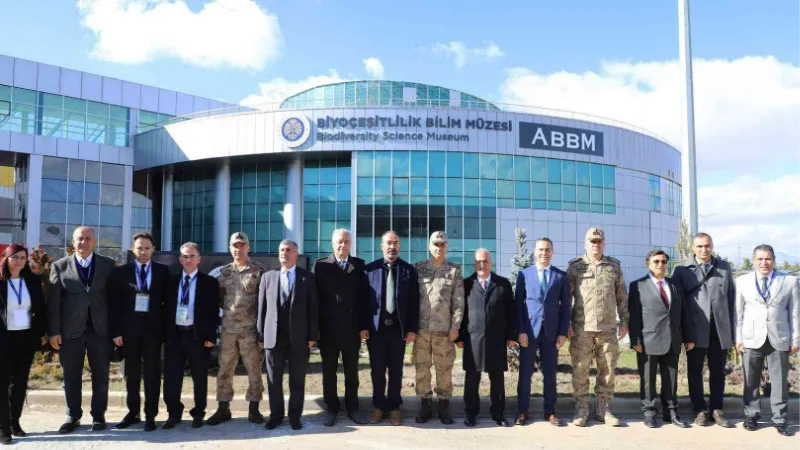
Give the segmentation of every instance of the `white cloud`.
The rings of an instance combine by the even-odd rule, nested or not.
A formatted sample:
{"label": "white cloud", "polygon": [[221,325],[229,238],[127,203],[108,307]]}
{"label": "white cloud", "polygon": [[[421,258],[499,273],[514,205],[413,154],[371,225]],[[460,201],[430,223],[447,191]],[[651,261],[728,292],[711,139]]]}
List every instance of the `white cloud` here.
{"label": "white cloud", "polygon": [[[781,176],[800,167],[798,152],[800,145],[800,67],[768,57],[746,57],[733,60],[694,60],[695,125],[699,190],[698,211],[708,219],[700,218],[700,225],[712,234],[718,249],[733,260],[740,244],[744,254],[762,241],[772,244],[776,249],[800,257],[800,243],[797,231],[800,220],[800,176]],[[626,122],[655,132],[675,144],[680,143],[681,123],[680,69],[676,61],[660,62],[611,62],[603,64],[599,72],[540,74],[525,68],[512,68],[501,88],[502,102],[581,112]]]}
{"label": "white cloud", "polygon": [[102,60],[126,64],[139,64],[163,58],[175,58],[200,67],[228,67],[259,70],[279,56],[283,41],[277,17],[251,0],[213,0],[204,4],[198,12],[191,11],[185,0],[78,0],[77,5],[81,18],[81,24],[93,32],[95,39],[92,56]]}
{"label": "white cloud", "polygon": [[369,58],[362,59],[365,69],[370,76],[376,79],[384,79],[384,67],[380,59],[371,57]]}
{"label": "white cloud", "polygon": [[335,69],[330,69],[328,74],[322,75],[311,76],[299,81],[287,81],[286,79],[278,77],[259,84],[259,93],[250,95],[240,101],[240,105],[270,109],[277,103],[280,102],[293,95],[316,86],[346,81],[338,73]]}
{"label": "white cloud", "polygon": [[504,56],[504,54],[497,44],[490,42],[486,42],[483,47],[470,48],[460,41],[453,41],[446,44],[442,43],[435,44],[430,50],[435,54],[447,58],[452,58],[457,68],[461,69],[465,66],[488,61]]}

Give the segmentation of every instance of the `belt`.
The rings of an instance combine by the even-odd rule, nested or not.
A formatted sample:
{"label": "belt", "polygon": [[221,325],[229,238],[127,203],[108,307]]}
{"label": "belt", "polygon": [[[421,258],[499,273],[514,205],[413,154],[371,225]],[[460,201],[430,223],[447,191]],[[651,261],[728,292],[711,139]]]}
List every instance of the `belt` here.
{"label": "belt", "polygon": [[382,319],[382,323],[385,325],[390,326],[395,324],[395,320],[391,318],[385,318],[387,319]]}
{"label": "belt", "polygon": [[176,325],[176,329],[179,331],[184,332],[193,332],[194,330],[194,325],[182,326],[184,325]]}

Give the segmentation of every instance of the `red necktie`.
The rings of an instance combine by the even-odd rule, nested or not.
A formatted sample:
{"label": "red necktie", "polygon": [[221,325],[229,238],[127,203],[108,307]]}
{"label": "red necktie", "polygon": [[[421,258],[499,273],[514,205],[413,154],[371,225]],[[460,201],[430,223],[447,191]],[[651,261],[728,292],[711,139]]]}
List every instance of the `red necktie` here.
{"label": "red necktie", "polygon": [[664,281],[659,281],[658,283],[661,297],[663,302],[668,309],[669,307],[669,299],[667,294],[663,287],[663,285]]}

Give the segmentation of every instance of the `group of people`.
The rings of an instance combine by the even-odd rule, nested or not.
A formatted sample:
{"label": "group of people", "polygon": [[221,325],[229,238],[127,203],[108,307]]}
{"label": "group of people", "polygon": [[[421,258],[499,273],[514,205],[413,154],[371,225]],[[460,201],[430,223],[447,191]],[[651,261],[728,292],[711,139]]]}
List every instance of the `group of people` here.
{"label": "group of people", "polygon": [[[88,358],[92,383],[91,430],[105,430],[112,345],[124,350],[128,413],[114,428],[124,429],[142,422],[140,388],[144,378],[144,431],[155,431],[162,377],[161,356],[164,343],[163,396],[168,415],[161,428],[172,429],[182,421],[181,390],[187,361],[195,389],[191,426],[217,425],[231,419],[234,371],[240,357],[248,374],[249,420],[275,430],[288,414],[291,429],[301,430],[306,374],[310,349],[317,344],[322,360],[326,427],[334,425],[342,406],[337,389],[337,369],[341,357],[344,375],[344,409],[352,422],[402,424],[401,391],[406,344],[412,343],[420,410],[414,421],[425,424],[435,413],[443,424],[453,424],[450,405],[456,348],[463,349],[465,425],[475,426],[480,407],[479,386],[482,372],[489,376],[492,420],[499,426],[511,426],[504,414],[507,349],[520,345],[517,426],[532,422],[530,406],[531,379],[538,355],[543,375],[543,419],[556,427],[564,424],[556,414],[556,369],[559,350],[569,341],[575,409],[572,424],[583,427],[592,419],[614,426],[621,424],[612,411],[620,339],[629,335],[631,347],[636,350],[645,425],[656,427],[656,374],[660,374],[663,421],[687,428],[677,411],[677,367],[682,345],[687,353],[689,388],[695,424],[730,426],[722,410],[726,356],[732,345],[743,355],[745,429],[754,430],[758,425],[761,375],[767,360],[771,384],[772,421],[780,434],[790,435],[787,425],[789,355],[800,350],[800,287],[796,278],[774,271],[775,257],[772,247],[762,244],[754,249],[755,272],[734,279],[730,264],[714,256],[711,236],[701,233],[693,237],[693,256],[677,264],[671,277],[667,277],[668,254],[655,249],[646,256],[647,275],[625,287],[620,262],[604,254],[605,232],[593,227],[585,234],[585,254],[570,261],[566,271],[551,265],[555,245],[546,237],[534,241],[535,264],[519,272],[515,286],[493,271],[492,253],[482,248],[474,252],[475,273],[464,279],[461,267],[447,259],[448,235],[438,230],[429,237],[430,258],[413,265],[400,258],[401,240],[392,230],[381,236],[382,258],[369,263],[350,255],[351,233],[343,228],[333,232],[331,256],[314,261],[311,272],[297,266],[298,244],[286,239],[278,247],[280,270],[268,270],[249,257],[249,238],[244,232],[234,232],[229,241],[232,260],[216,278],[197,270],[202,258],[197,243],[185,242],[180,248],[181,274],[171,274],[165,265],[152,261],[154,238],[145,232],[132,236],[134,261],[118,267],[112,259],[96,254],[94,230],[81,226],[73,232],[74,253],[51,264],[47,300],[40,279],[28,266],[28,249],[16,243],[6,248],[0,269],[0,444],[25,435],[19,423],[34,352],[48,340],[62,363],[67,419],[58,431],[69,434],[80,426],[84,357]],[[374,412],[367,418],[358,409],[358,360],[364,339],[369,350]],[[217,410],[205,421],[210,348],[218,345]],[[270,416],[266,419],[259,410],[264,390],[260,367],[266,361]],[[593,361],[597,368],[594,415],[589,409],[589,370]],[[710,403],[705,403],[703,370],[707,359],[710,375]],[[283,372],[289,373],[289,406],[284,405]]]}

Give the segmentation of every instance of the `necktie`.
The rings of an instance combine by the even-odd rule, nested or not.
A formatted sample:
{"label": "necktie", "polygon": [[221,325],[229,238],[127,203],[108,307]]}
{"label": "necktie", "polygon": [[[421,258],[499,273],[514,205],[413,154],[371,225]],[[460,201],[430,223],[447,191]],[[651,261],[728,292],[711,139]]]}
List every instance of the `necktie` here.
{"label": "necktie", "polygon": [[480,284],[483,290],[486,290],[487,286],[487,280],[484,279],[480,279]]}
{"label": "necktie", "polygon": [[185,275],[182,291],[181,304],[186,305],[189,303],[189,295],[190,277],[189,275]]}
{"label": "necktie", "polygon": [[542,298],[544,298],[546,294],[548,287],[548,278],[547,280],[548,271],[549,270],[546,269],[542,270],[542,279],[540,285]]}
{"label": "necktie", "polygon": [[667,294],[663,287],[664,281],[660,281],[658,282],[660,294],[663,302],[666,307],[669,308],[669,299]]}
{"label": "necktie", "polygon": [[389,314],[393,314],[395,310],[395,281],[392,272],[391,268],[391,264],[386,264],[386,270],[388,271],[386,291],[386,309]]}
{"label": "necktie", "polygon": [[342,260],[344,261],[341,261],[340,266],[342,270],[346,270],[347,265],[347,261],[346,260]]}
{"label": "necktie", "polygon": [[281,285],[282,303],[284,303],[288,300],[290,291],[291,289],[289,277],[289,271],[282,271],[282,277],[283,279]]}
{"label": "necktie", "polygon": [[140,290],[144,292],[148,290],[147,281],[147,274],[145,270],[145,266],[143,264],[140,268],[140,278],[141,286],[139,286]]}
{"label": "necktie", "polygon": [[767,282],[767,277],[765,276],[766,277],[762,277],[762,282],[761,286],[762,296],[765,300],[769,298],[769,294]]}

